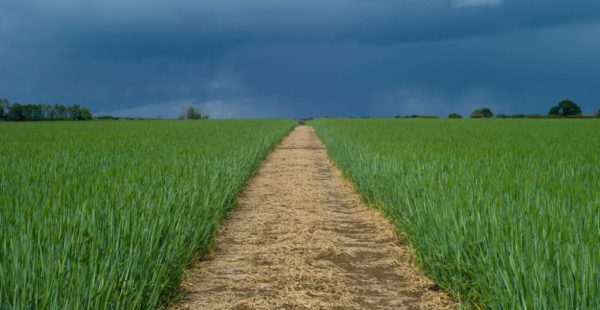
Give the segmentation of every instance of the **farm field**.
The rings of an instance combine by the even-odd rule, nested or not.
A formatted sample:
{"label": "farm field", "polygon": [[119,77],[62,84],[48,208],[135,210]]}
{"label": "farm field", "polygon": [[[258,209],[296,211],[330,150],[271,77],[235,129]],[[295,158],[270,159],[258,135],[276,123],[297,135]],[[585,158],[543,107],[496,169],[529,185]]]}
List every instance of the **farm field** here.
{"label": "farm field", "polygon": [[96,308],[128,309],[157,307],[179,285],[184,268],[196,256],[207,251],[219,222],[231,207],[246,181],[264,157],[295,124],[292,120],[207,120],[203,121],[110,121],[74,122],[0,123],[0,308]]}
{"label": "farm field", "polygon": [[326,146],[331,156],[365,201],[381,209],[409,239],[416,252],[416,258],[426,273],[464,304],[486,308],[561,309],[600,309],[600,151],[600,122],[592,120],[446,120],[414,119],[321,119],[310,122]]}
{"label": "farm field", "polygon": [[252,178],[238,200],[238,207],[228,215],[218,232],[214,249],[207,256],[193,264],[184,277],[180,301],[173,306],[172,310],[187,309],[453,309],[456,303],[445,293],[441,291],[413,265],[409,249],[395,234],[394,226],[381,215],[362,203],[348,182],[344,182],[340,172],[329,160],[325,149],[310,126],[297,126],[268,156]]}

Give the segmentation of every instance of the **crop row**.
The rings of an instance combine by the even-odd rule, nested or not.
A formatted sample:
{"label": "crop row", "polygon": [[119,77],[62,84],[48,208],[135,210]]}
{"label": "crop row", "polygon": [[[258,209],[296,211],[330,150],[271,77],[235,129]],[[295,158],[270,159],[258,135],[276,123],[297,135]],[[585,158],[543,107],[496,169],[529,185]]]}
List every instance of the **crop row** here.
{"label": "crop row", "polygon": [[417,261],[440,285],[467,305],[498,309],[600,309],[600,153],[600,123],[590,120],[471,120],[456,122],[449,120],[398,119],[345,120],[325,119],[311,122],[333,158],[366,201],[380,208],[399,228],[415,248]]}
{"label": "crop row", "polygon": [[0,308],[122,309],[151,308],[160,304],[178,288],[184,268],[195,256],[208,250],[219,223],[250,175],[264,156],[295,124],[288,120],[241,120],[209,121],[178,121],[11,123],[0,124],[0,284]]}

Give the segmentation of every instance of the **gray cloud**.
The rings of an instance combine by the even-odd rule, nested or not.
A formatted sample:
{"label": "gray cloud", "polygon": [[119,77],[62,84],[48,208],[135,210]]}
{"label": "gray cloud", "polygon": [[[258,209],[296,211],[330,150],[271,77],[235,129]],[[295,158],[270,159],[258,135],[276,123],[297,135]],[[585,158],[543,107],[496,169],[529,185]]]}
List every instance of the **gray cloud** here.
{"label": "gray cloud", "polygon": [[404,113],[445,114],[450,111],[465,113],[474,106],[489,105],[504,113],[545,112],[548,105],[567,96],[578,100],[586,110],[596,109],[600,101],[595,87],[598,83],[600,2],[588,0],[569,2],[554,0],[458,0],[296,1],[233,1],[149,0],[145,1],[3,0],[0,5],[0,94],[18,101],[78,102],[89,106],[95,111],[155,117],[162,110],[163,117],[175,116],[184,104],[194,104],[212,111],[215,116],[228,117],[256,116],[381,115]]}

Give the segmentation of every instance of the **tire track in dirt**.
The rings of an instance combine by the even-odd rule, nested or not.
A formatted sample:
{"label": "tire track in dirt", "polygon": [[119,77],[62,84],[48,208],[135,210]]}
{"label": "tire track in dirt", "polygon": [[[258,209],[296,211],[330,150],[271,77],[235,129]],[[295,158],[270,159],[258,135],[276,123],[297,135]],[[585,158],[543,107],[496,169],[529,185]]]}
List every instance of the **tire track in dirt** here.
{"label": "tire track in dirt", "polygon": [[325,150],[311,126],[299,126],[269,155],[238,200],[238,206],[223,223],[217,237],[214,251],[194,264],[185,276],[181,290],[184,298],[173,308],[180,309],[392,309],[455,308],[454,302],[443,293],[435,290],[435,285],[417,271],[410,259],[410,250],[395,236],[393,226],[374,210],[362,204],[350,185],[342,179],[338,170],[329,160]]}

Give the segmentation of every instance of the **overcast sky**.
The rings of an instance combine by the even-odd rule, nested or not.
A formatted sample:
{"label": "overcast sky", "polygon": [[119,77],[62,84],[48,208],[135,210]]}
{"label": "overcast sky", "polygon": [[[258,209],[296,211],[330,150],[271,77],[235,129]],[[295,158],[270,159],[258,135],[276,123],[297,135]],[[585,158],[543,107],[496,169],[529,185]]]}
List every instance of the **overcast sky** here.
{"label": "overcast sky", "polygon": [[95,113],[151,117],[174,117],[187,105],[196,105],[215,117],[392,116],[398,114],[432,114],[444,116],[451,112],[467,114],[474,108],[487,106],[497,113],[547,113],[549,107],[564,98],[574,99],[588,114],[600,109],[600,0],[305,0],[301,1],[275,0],[0,0],[0,96],[20,102],[78,103],[87,106]]}

